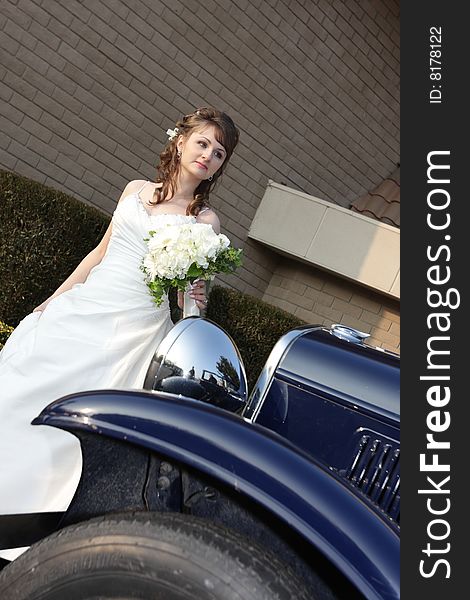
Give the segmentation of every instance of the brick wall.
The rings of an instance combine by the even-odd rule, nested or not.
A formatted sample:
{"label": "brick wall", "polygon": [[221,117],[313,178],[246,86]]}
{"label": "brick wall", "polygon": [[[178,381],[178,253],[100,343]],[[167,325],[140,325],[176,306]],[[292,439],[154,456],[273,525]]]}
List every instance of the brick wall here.
{"label": "brick wall", "polygon": [[166,139],[165,132],[179,116],[200,105],[211,104],[229,112],[241,129],[241,143],[212,201],[226,233],[245,250],[245,265],[236,276],[223,281],[243,291],[261,296],[271,280],[279,257],[247,239],[247,232],[269,179],[344,206],[379,183],[394,170],[399,158],[399,12],[397,0],[207,0],[203,3],[192,0],[66,0],[2,0],[0,15],[0,129],[0,166],[53,186],[111,213],[125,183],[135,178],[153,178],[157,157]]}
{"label": "brick wall", "polygon": [[277,266],[262,299],[293,314],[309,323],[329,326],[334,323],[340,323],[370,334],[366,342],[400,354],[400,315],[398,302],[351,282],[340,279],[321,270],[284,257]]}

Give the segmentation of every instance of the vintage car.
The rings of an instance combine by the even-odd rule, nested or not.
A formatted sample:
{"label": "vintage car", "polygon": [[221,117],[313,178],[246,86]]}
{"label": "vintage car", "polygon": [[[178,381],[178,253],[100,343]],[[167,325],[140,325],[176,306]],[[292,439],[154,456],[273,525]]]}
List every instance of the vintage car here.
{"label": "vintage car", "polygon": [[70,395],[50,404],[32,423],[65,429],[80,438],[83,456],[82,478],[67,512],[16,516],[0,533],[0,548],[31,547],[0,572],[0,599],[5,600],[73,600],[93,598],[145,598],[214,600],[399,598],[399,356],[365,344],[367,335],[342,325],[298,327],[282,336],[273,348],[253,390],[248,394],[245,371],[238,349],[224,330],[205,318],[190,317],[179,321],[159,346],[150,365],[143,390],[99,390]]}

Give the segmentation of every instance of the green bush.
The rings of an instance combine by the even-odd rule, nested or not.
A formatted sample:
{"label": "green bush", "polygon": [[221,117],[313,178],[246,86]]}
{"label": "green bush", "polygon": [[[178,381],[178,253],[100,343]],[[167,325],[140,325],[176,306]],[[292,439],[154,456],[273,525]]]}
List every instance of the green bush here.
{"label": "green bush", "polygon": [[46,298],[67,278],[84,256],[97,245],[107,228],[110,218],[100,211],[66,194],[10,172],[0,170],[0,318],[15,327],[21,319]]}
{"label": "green bush", "polygon": [[0,322],[0,351],[14,328],[8,325],[7,325],[1,321]]}
{"label": "green bush", "polygon": [[298,326],[305,324],[302,320],[287,312],[266,303],[252,296],[238,292],[219,286],[214,286],[210,292],[206,316],[218,324],[232,337],[240,352],[246,369],[249,389],[251,391],[274,345],[281,335]]}

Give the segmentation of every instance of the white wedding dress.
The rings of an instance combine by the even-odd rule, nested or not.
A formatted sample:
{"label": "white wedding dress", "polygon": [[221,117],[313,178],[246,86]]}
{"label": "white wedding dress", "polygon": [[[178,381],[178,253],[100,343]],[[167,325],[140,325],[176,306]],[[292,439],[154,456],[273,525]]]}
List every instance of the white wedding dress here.
{"label": "white wedding dress", "polygon": [[[122,199],[114,212],[111,238],[104,259],[91,270],[85,283],[77,284],[51,301],[43,312],[34,312],[25,317],[13,332],[0,354],[0,515],[67,510],[81,476],[81,455],[79,442],[72,434],[47,426],[31,426],[31,421],[51,402],[67,394],[86,390],[110,388],[141,388],[153,353],[172,326],[167,297],[159,308],[154,304],[139,267],[146,250],[144,239],[151,229],[158,230],[159,223],[196,221],[195,217],[175,214],[149,215],[137,192]],[[0,551],[0,557],[11,559],[18,555],[18,551]]]}

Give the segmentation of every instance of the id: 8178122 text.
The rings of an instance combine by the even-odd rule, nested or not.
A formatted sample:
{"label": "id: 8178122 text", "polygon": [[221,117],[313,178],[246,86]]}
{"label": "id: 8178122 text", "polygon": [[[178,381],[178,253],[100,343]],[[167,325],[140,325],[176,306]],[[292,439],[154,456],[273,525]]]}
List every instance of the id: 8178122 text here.
{"label": "id: 8178122 text", "polygon": [[429,31],[429,78],[432,84],[432,88],[429,93],[429,103],[434,104],[440,104],[442,100],[442,28],[433,26]]}

